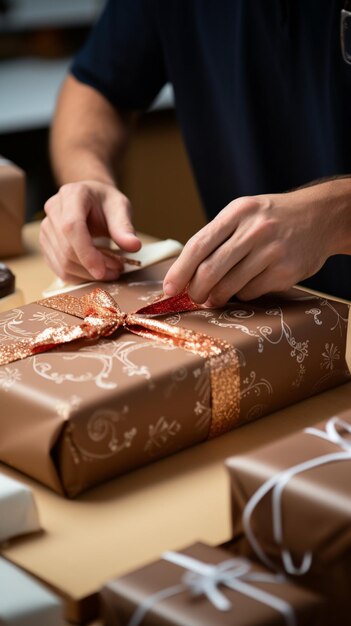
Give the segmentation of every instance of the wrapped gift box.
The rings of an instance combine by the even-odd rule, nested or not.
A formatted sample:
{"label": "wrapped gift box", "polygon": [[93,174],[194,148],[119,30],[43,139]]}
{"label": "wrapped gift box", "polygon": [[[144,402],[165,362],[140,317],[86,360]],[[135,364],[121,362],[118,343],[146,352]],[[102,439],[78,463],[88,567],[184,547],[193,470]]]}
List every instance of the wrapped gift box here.
{"label": "wrapped gift box", "polygon": [[38,513],[33,494],[29,488],[18,481],[10,478],[0,473],[0,543],[14,537],[40,530],[40,526]]}
{"label": "wrapped gift box", "polygon": [[236,557],[230,552],[201,543],[197,543],[179,553],[165,553],[161,559],[127,575],[106,583],[101,593],[104,622],[107,626],[149,626],[153,625],[192,626],[235,626],[248,625],[320,626],[324,625],[324,604],[319,597],[244,559]]}
{"label": "wrapped gift box", "polygon": [[0,214],[1,218],[0,239],[0,258],[18,255],[23,252],[23,248],[21,230],[23,225],[25,212],[25,175],[23,170],[4,158],[0,157]]}
{"label": "wrapped gift box", "polygon": [[0,626],[63,626],[63,618],[61,602],[57,597],[36,581],[21,570],[4,559],[0,557],[0,579],[1,583],[0,600]]}
{"label": "wrapped gift box", "polygon": [[351,412],[347,412],[319,424],[315,427],[306,429],[246,455],[232,457],[227,462],[231,483],[233,535],[236,547],[242,554],[254,556],[267,565],[283,571],[333,600],[330,623],[348,626],[349,583],[351,576]]}
{"label": "wrapped gift box", "polygon": [[[109,337],[79,341],[0,366],[0,459],[59,491],[72,497],[90,486],[180,450],[328,388],[351,379],[345,356],[349,310],[346,304],[317,297],[295,288],[288,294],[263,298],[256,302],[246,304],[234,302],[219,310],[202,309],[182,314],[180,304],[161,317],[167,326],[170,337],[162,344],[140,320],[131,324],[132,330],[141,329],[142,336],[137,336],[124,328]],[[45,341],[52,345],[52,328],[56,338],[67,332],[71,335],[70,325],[82,323],[83,306],[77,317],[66,312],[72,311],[71,300],[67,305],[67,294],[62,294],[55,303],[31,304],[0,316],[0,348],[10,355],[17,351],[16,341],[32,342],[45,328]],[[167,261],[121,278],[117,284],[99,284],[116,298],[122,311],[134,311],[152,300],[161,290],[163,276],[171,263]],[[188,336],[186,340],[193,348],[192,353],[174,344],[173,338],[182,328],[206,334],[206,350],[230,345],[224,356],[204,358],[201,341]],[[76,299],[92,291],[89,285],[74,292]],[[89,329],[94,324],[89,317]]]}

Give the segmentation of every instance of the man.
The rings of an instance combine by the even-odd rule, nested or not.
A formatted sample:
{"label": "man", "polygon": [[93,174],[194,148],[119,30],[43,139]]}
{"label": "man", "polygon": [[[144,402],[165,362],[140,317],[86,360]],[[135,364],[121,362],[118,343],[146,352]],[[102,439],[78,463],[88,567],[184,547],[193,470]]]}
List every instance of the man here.
{"label": "man", "polygon": [[189,293],[196,302],[222,306],[234,294],[245,301],[270,291],[285,290],[299,281],[320,290],[351,299],[351,66],[343,58],[340,42],[340,14],[343,2],[332,0],[186,0],[111,0],[75,61],[61,91],[53,125],[51,142],[53,166],[61,188],[46,204],[40,242],[49,265],[65,280],[89,279],[108,280],[119,278],[121,263],[105,256],[93,246],[92,236],[108,235],[125,251],[137,251],[141,246],[132,226],[130,202],[117,188],[114,173],[133,120],[148,107],[166,81],[173,82],[177,114],[209,221],[205,227],[191,238],[165,278],[163,291],[170,296],[189,284]]}

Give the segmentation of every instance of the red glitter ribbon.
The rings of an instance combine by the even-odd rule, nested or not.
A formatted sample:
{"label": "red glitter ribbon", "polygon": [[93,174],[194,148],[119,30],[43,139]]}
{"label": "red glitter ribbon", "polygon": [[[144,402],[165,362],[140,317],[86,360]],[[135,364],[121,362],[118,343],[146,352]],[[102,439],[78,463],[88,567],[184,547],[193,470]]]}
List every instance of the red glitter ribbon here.
{"label": "red glitter ribbon", "polygon": [[82,318],[83,323],[70,326],[50,327],[41,332],[33,338],[19,340],[10,344],[0,344],[0,365],[8,364],[14,361],[23,359],[79,339],[90,340],[110,336],[121,328],[148,339],[155,340],[189,351],[206,359],[210,370],[212,409],[212,418],[209,437],[213,437],[231,430],[239,419],[240,388],[239,365],[235,348],[226,342],[208,335],[184,328],[174,326],[157,318],[157,316],[195,310],[199,308],[190,298],[186,291],[175,296],[157,301],[132,313],[124,313],[110,294],[99,287],[89,293],[77,298],[69,294],[62,294],[41,300],[38,304]]}

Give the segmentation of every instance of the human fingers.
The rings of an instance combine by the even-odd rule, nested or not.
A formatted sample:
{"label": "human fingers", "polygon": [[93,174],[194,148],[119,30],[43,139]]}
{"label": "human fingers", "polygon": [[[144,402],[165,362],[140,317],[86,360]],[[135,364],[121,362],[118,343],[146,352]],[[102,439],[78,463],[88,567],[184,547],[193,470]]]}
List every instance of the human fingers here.
{"label": "human fingers", "polygon": [[[92,236],[88,227],[88,220],[92,214],[101,213],[101,200],[100,196],[91,185],[85,183],[79,184],[66,185],[60,189],[59,195],[61,212],[53,212],[52,220],[59,233],[60,231],[73,251],[75,256],[84,269],[88,271],[94,279],[99,280],[106,279],[106,259],[102,253],[95,247]],[[60,217],[60,223],[57,222]]]}
{"label": "human fingers", "polygon": [[[102,260],[102,270],[99,275],[96,271],[90,271],[89,264],[85,262],[84,256],[86,245],[84,245],[84,235],[77,234],[72,236],[72,232],[70,226],[76,214],[81,218],[80,214],[90,208],[83,195],[83,200],[76,192],[76,186],[68,186],[68,190],[61,187],[60,192],[48,200],[45,205],[45,211],[47,216],[43,221],[41,227],[41,246],[45,257],[55,273],[64,280],[71,281],[72,275],[76,279],[102,279],[109,280],[118,277],[123,267],[122,263],[117,259],[109,259],[99,251],[99,260]],[[82,230],[86,232],[87,245],[95,250],[91,237],[86,225],[85,217]],[[78,239],[77,246],[79,251],[74,250],[75,239]],[[94,265],[94,259],[90,262]],[[82,202],[82,207],[78,202]]]}
{"label": "human fingers", "polygon": [[65,258],[63,261],[62,252],[62,247],[58,246],[56,242],[52,237],[49,239],[44,221],[48,219],[46,217],[41,226],[39,238],[41,249],[44,259],[56,275],[66,282],[73,282],[90,281],[94,278],[79,264]]}
{"label": "human fingers", "polygon": [[122,249],[131,252],[137,252],[141,247],[141,241],[137,236],[134,229],[131,218],[132,207],[127,197],[117,190],[113,189],[107,195],[104,204],[104,214],[110,236],[115,243]]}
{"label": "human fingers", "polygon": [[[223,210],[208,224],[199,231],[187,242],[178,258],[173,264],[167,273],[163,285],[164,293],[169,296],[174,295],[184,289],[194,276],[199,267],[232,233],[235,228],[236,224],[233,214]],[[211,261],[209,261],[207,269],[212,269]]]}
{"label": "human fingers", "polygon": [[287,266],[282,265],[276,266],[273,264],[266,268],[263,273],[256,276],[235,294],[239,299],[245,301],[254,299],[270,292],[282,292],[286,291],[295,285],[298,280],[292,270]]}
{"label": "human fingers", "polygon": [[226,286],[228,291],[228,276],[231,275],[231,270],[247,257],[254,246],[257,237],[247,229],[238,227],[231,237],[230,237],[211,254],[201,262],[189,284],[188,291],[190,296],[194,302],[203,303],[208,299],[210,293],[215,290],[216,295],[220,296],[221,302],[223,301],[223,295],[217,286]]}
{"label": "human fingers", "polygon": [[[87,272],[95,280],[108,280],[119,277],[121,266],[117,260],[106,262],[106,256],[96,249],[87,224],[92,215],[95,228],[97,223],[104,223],[101,214],[101,202],[100,195],[92,184],[84,183],[74,183],[63,186],[56,195],[45,204],[45,210],[51,229],[47,228],[47,256],[52,259],[50,252],[51,246],[60,260],[59,275],[70,274],[73,268],[73,264],[79,265],[85,270],[77,272],[77,267],[75,267],[75,275],[81,277]],[[55,236],[59,244],[55,246]]]}
{"label": "human fingers", "polygon": [[[93,276],[82,266],[76,258],[73,252],[68,253],[66,249],[67,242],[59,241],[54,233],[50,232],[50,225],[46,217],[42,223],[40,231],[40,243],[43,255],[46,261],[56,275],[66,282],[89,281],[94,280]],[[120,274],[123,269],[123,261],[117,258],[117,260],[106,258],[106,280],[114,280],[116,271],[116,263]]]}
{"label": "human fingers", "polygon": [[[211,291],[205,305],[213,308],[222,306],[234,295],[243,294],[245,299],[245,289],[248,297],[247,299],[251,299],[273,290],[283,290],[291,286],[282,268],[281,271],[274,270],[276,261],[280,253],[280,245],[278,241],[268,246],[264,246],[253,250],[227,273],[216,285]],[[271,281],[274,276],[274,282]]]}

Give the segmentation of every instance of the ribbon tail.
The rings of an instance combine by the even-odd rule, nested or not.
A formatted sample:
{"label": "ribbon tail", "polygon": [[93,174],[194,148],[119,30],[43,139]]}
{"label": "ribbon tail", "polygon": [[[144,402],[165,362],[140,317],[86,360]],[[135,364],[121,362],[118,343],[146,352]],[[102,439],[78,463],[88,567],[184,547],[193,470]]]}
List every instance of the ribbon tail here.
{"label": "ribbon tail", "polygon": [[0,344],[0,365],[5,365],[18,360],[33,356],[42,352],[46,352],[58,346],[72,342],[81,339],[91,339],[101,334],[102,327],[107,326],[101,324],[99,328],[95,327],[91,328],[85,321],[83,324],[66,327],[62,326],[55,328],[50,328],[46,329],[34,337],[27,339],[22,339],[13,343],[4,344]]}
{"label": "ribbon tail", "polygon": [[201,306],[193,302],[186,290],[174,296],[168,297],[159,297],[148,305],[137,310],[136,313],[146,315],[159,315],[198,310]]}
{"label": "ribbon tail", "polygon": [[212,419],[208,437],[213,438],[233,429],[240,419],[240,371],[239,360],[235,348],[228,343],[217,338],[189,329],[173,326],[166,322],[153,318],[147,318],[136,313],[130,316],[131,323],[127,326],[131,332],[149,339],[153,337],[169,345],[181,348],[207,359],[207,368],[209,366],[212,397]]}

